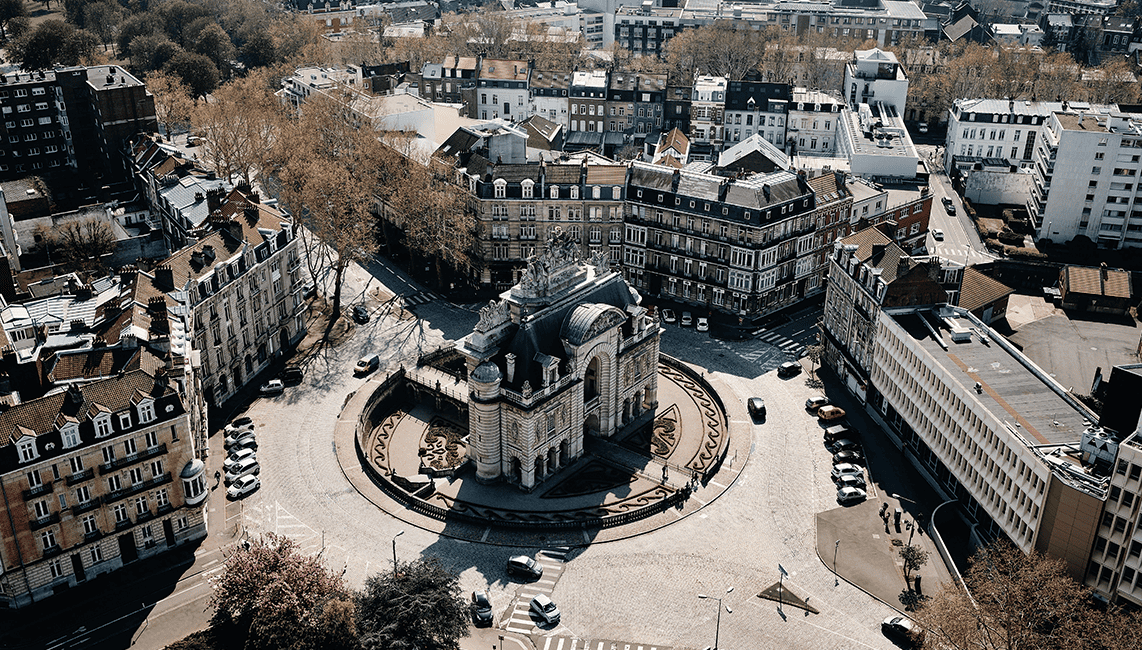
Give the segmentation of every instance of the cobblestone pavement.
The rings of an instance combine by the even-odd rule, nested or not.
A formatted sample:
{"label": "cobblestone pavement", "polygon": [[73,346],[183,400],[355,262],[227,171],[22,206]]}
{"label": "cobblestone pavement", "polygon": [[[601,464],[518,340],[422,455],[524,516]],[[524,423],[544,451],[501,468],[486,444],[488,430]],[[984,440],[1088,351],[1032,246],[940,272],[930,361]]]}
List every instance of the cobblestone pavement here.
{"label": "cobblestone pavement", "polygon": [[[815,391],[805,387],[805,376],[781,380],[771,371],[779,362],[748,360],[734,352],[734,345],[688,331],[668,331],[663,341],[663,352],[702,365],[723,388],[722,397],[734,421],[747,421],[744,401],[753,394],[766,398],[769,419],[752,427],[751,451],[726,460],[743,471],[729,490],[697,513],[645,535],[572,549],[551,595],[562,611],[562,625],[536,634],[587,639],[639,639],[642,645],[701,648],[712,645],[717,609],[696,595],[731,592],[724,600],[733,613],[722,612],[720,636],[722,648],[749,647],[815,648],[894,647],[879,632],[879,624],[892,610],[844,582],[835,587],[833,575],[816,555],[814,517],[818,512],[836,507],[829,454],[820,443],[820,426],[803,408],[804,399]],[[250,534],[273,531],[294,536],[306,549],[318,552],[356,588],[373,572],[391,570],[393,553],[405,561],[423,554],[436,554],[460,572],[463,590],[488,589],[498,622],[509,618],[522,586],[508,578],[504,569],[507,556],[548,548],[541,536],[528,536],[535,547],[516,549],[448,538],[448,532],[425,531],[382,512],[355,491],[338,467],[332,443],[332,428],[347,397],[369,380],[352,377],[352,363],[367,351],[382,355],[382,372],[471,330],[476,314],[436,301],[417,305],[418,320],[401,320],[390,311],[357,329],[341,347],[321,349],[307,361],[305,382],[277,398],[256,400],[247,413],[257,422],[263,487],[247,499],[226,506],[227,522]],[[779,562],[789,573],[785,586],[821,611],[817,616],[787,607],[784,614],[757,594],[777,580]],[[377,288],[377,282],[355,267],[346,288],[346,301]],[[397,294],[420,290],[404,286]],[[774,359],[786,356],[776,347]]]}

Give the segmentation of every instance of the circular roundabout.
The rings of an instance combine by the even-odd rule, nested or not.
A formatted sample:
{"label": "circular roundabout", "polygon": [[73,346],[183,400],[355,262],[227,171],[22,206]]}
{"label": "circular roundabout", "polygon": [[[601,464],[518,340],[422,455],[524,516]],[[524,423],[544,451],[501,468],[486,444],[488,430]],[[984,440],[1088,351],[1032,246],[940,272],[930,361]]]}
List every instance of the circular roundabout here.
{"label": "circular roundabout", "polygon": [[389,515],[443,534],[492,543],[512,543],[528,532],[544,539],[560,532],[580,531],[584,540],[603,541],[639,534],[675,522],[713,500],[733,482],[738,470],[723,466],[728,454],[745,457],[749,450],[749,435],[733,436],[725,408],[713,387],[700,375],[681,363],[663,356],[658,367],[658,407],[632,419],[610,438],[586,435],[583,455],[569,462],[554,464],[535,488],[526,492],[509,479],[489,484],[479,483],[468,452],[467,410],[462,398],[465,384],[457,379],[453,387],[426,386],[416,373],[400,370],[368,384],[345,405],[336,437],[338,462],[356,489]]}

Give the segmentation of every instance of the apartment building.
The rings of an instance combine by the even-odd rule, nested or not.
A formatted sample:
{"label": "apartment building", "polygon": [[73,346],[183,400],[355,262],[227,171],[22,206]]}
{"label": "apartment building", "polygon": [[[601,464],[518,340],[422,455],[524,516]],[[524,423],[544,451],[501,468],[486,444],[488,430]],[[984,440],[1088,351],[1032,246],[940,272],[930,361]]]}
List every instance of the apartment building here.
{"label": "apartment building", "polygon": [[[279,355],[302,338],[306,330],[305,306],[301,296],[300,253],[293,224],[279,211],[260,202],[257,194],[234,190],[223,196],[216,191],[207,199],[218,204],[198,234],[198,240],[168,257],[150,274],[139,272],[135,301],[143,305],[164,304],[190,315],[188,337],[199,354],[201,364],[198,376],[204,401],[216,407],[252,380]],[[155,314],[165,320],[167,309]]]}
{"label": "apartment building", "polygon": [[0,413],[0,472],[5,514],[0,519],[0,558],[5,570],[0,576],[0,605],[16,609],[48,598],[57,591],[206,536],[204,504],[207,494],[204,464],[197,457],[186,408],[180,394],[162,372],[151,375],[139,369],[16,404]]}
{"label": "apartment building", "polygon": [[792,100],[789,105],[788,120],[785,137],[785,146],[787,151],[800,155],[819,156],[832,156],[838,151],[837,140],[841,112],[845,107],[844,102],[836,93],[798,88],[792,92]]}
{"label": "apartment building", "polygon": [[656,294],[703,308],[751,318],[774,311],[821,291],[821,276],[814,272],[814,260],[820,246],[819,229],[825,226],[813,217],[818,202],[805,178],[783,171],[738,180],[634,162],[628,179],[627,196],[629,211],[626,222],[623,268],[629,283],[646,293]]}
{"label": "apartment building", "polygon": [[845,67],[844,73],[843,92],[847,98],[849,107],[855,110],[860,103],[872,104],[876,103],[893,107],[898,114],[904,115],[909,83],[903,68],[899,63],[895,54],[874,48],[870,50],[856,50],[851,60]]}
{"label": "apartment building", "polygon": [[953,169],[967,171],[985,159],[1003,159],[1007,164],[1027,168],[1033,166],[1035,144],[1042,126],[1051,114],[1065,109],[1066,102],[1038,102],[980,98],[976,99],[956,99],[948,114],[948,125],[944,164],[946,173],[951,174]]}
{"label": "apartment building", "polygon": [[477,83],[478,102],[476,115],[482,120],[501,118],[510,121],[520,121],[529,117],[528,106],[529,93],[528,88],[530,68],[527,61],[481,58],[478,65]]}
{"label": "apartment building", "polygon": [[571,71],[536,70],[532,72],[530,86],[530,112],[562,126],[565,131],[569,128],[569,90],[571,83]]}
{"label": "apartment building", "polygon": [[724,143],[724,127],[727,81],[725,77],[706,75],[700,75],[695,78],[691,96],[690,139],[692,147],[691,156],[697,159],[712,159],[715,154],[720,152]]}
{"label": "apartment building", "polygon": [[580,132],[601,133],[607,130],[607,101],[608,75],[605,70],[593,70],[591,71],[575,71],[572,75],[570,90],[570,133]]}
{"label": "apartment building", "polygon": [[424,98],[434,102],[460,104],[466,107],[476,106],[476,97],[475,92],[477,80],[478,61],[477,57],[459,57],[455,55],[447,55],[442,63],[427,62],[422,69],[419,94]]}
{"label": "apartment building", "polygon": [[783,150],[785,142],[786,120],[792,99],[792,89],[788,83],[773,83],[749,79],[745,80],[729,80],[726,88],[724,113],[726,146],[731,146],[748,139],[756,133],[770,143]]}
{"label": "apartment building", "polygon": [[607,131],[623,133],[635,140],[644,140],[646,135],[660,129],[662,125],[667,76],[663,74],[629,74],[616,72],[610,75],[607,103],[608,120]]}
{"label": "apartment building", "polygon": [[1048,0],[1046,13],[1080,15],[1107,15],[1113,13],[1119,4],[1116,0]]}
{"label": "apartment building", "polygon": [[1142,247],[1142,212],[1135,207],[1142,203],[1138,176],[1142,158],[1142,112],[1088,112],[1082,109],[1076,110],[1072,104],[1069,111],[1052,113],[1041,131],[1041,139],[1035,149],[1034,185],[1027,207],[1036,229],[1036,238],[1062,243],[1083,236],[1105,248]]}

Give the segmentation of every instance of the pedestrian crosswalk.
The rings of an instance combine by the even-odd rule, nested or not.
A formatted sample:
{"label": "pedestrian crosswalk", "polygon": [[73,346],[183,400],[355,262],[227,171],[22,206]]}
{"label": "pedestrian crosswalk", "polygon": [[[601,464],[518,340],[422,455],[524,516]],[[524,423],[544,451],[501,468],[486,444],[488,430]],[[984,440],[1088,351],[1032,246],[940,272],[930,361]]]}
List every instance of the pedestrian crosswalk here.
{"label": "pedestrian crosswalk", "polygon": [[564,569],[564,562],[570,549],[566,547],[557,547],[541,550],[534,558],[544,570],[541,578],[533,582],[525,583],[518,591],[509,616],[502,623],[504,629],[509,632],[529,634],[533,632],[538,619],[533,619],[530,613],[530,605],[532,598],[541,593],[550,597]]}
{"label": "pedestrian crosswalk", "polygon": [[572,637],[553,636],[544,638],[537,646],[537,650],[672,650],[670,646],[643,644],[610,640],[585,640]]}
{"label": "pedestrian crosswalk", "polygon": [[759,332],[755,332],[756,340],[779,348],[788,355],[794,358],[800,358],[804,351],[806,346],[798,342],[788,338],[775,331],[770,331],[760,330]]}
{"label": "pedestrian crosswalk", "polygon": [[437,300],[441,300],[440,296],[432,292],[426,291],[422,291],[412,294],[402,296],[403,301],[410,306],[415,306],[425,304]]}

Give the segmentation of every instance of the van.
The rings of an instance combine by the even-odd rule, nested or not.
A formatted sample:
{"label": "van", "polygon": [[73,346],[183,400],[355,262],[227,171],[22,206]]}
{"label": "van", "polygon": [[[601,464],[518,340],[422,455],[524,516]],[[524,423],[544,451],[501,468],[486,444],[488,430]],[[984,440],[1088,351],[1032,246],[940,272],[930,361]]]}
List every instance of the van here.
{"label": "van", "polygon": [[857,438],[858,434],[855,430],[844,424],[840,424],[826,428],[824,435],[824,439],[826,443],[831,443],[837,440],[845,438]]}
{"label": "van", "polygon": [[379,367],[379,356],[375,354],[371,355],[367,355],[359,359],[354,369],[354,373],[357,375],[363,375],[371,373]]}

